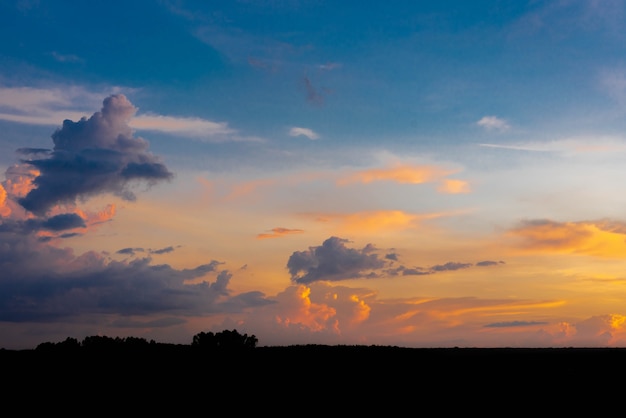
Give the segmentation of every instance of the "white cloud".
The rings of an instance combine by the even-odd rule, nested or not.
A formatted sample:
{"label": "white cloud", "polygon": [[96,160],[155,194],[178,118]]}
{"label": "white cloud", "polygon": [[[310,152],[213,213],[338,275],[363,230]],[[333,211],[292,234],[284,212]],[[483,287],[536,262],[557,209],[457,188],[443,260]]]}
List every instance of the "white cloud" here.
{"label": "white cloud", "polygon": [[[60,88],[6,87],[0,87],[0,120],[24,124],[39,125],[61,126],[64,120],[78,121],[83,117],[87,117],[101,108],[103,97],[122,91],[120,87],[114,87],[102,92],[93,92],[80,87],[71,86]],[[129,124],[133,129],[158,132],[190,138],[209,141],[260,141],[260,138],[241,136],[225,122],[217,122],[195,117],[177,117],[146,113],[136,115],[130,120]],[[315,135],[312,131],[306,130],[305,135]]]}
{"label": "white cloud", "polygon": [[130,122],[130,127],[141,130],[156,131],[196,138],[206,138],[216,136],[234,134],[236,131],[228,127],[227,123],[223,122],[215,122],[199,118],[189,117],[175,117],[152,114],[136,115]]}
{"label": "white cloud", "polygon": [[485,116],[476,122],[478,126],[482,127],[489,131],[498,131],[503,132],[509,130],[510,126],[506,120],[499,118],[495,116]]}
{"label": "white cloud", "polygon": [[294,137],[299,136],[304,136],[311,140],[319,139],[319,135],[310,129],[306,128],[296,127],[292,127],[289,132],[289,135]]}
{"label": "white cloud", "polygon": [[592,154],[599,155],[603,154],[613,156],[617,153],[622,153],[626,151],[626,138],[615,136],[580,136],[582,137],[567,138],[550,141],[532,141],[508,144],[501,144],[483,143],[478,145],[484,147],[497,148],[521,151],[548,152],[559,153],[569,155],[590,155]]}

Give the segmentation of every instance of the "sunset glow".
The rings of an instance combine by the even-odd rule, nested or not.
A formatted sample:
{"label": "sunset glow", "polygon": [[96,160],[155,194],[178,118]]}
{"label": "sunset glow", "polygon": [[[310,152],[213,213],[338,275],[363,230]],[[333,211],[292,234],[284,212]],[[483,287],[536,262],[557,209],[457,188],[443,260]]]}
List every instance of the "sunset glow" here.
{"label": "sunset glow", "polygon": [[0,144],[0,348],[31,348],[42,342],[97,335],[140,337],[164,342],[187,343],[199,332],[233,329],[258,337],[259,345],[318,344],[372,344],[417,347],[496,347],[626,346],[626,195],[624,187],[626,148],[626,68],[623,59],[626,7],[614,1],[470,2],[466,1],[377,3],[310,1],[269,2],[111,1],[103,8],[89,2],[14,1],[0,4]]}

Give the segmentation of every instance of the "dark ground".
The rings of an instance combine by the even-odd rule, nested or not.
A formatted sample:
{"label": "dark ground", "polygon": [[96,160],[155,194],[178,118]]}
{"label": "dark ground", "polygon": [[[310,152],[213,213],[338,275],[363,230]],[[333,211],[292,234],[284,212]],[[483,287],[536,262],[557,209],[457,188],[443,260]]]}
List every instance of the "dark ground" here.
{"label": "dark ground", "polygon": [[623,384],[626,373],[626,348],[576,348],[530,349],[506,348],[481,349],[465,348],[419,349],[376,346],[316,346],[259,347],[237,351],[210,351],[192,350],[190,346],[164,345],[150,350],[49,352],[0,350],[4,406],[16,402],[34,412],[44,406],[61,411],[87,401],[91,409],[85,413],[94,414],[100,407],[109,414],[124,415],[132,413],[178,415],[198,412],[195,408],[206,408],[202,415],[336,415],[340,414],[397,416],[401,414],[424,416],[481,415],[505,417],[523,415],[574,415],[596,416],[614,412],[626,394]]}

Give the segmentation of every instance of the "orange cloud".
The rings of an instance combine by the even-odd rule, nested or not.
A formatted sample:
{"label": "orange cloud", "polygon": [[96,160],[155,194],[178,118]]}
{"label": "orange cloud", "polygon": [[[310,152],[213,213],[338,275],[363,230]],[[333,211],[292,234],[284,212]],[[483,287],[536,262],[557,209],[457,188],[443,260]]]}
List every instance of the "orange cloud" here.
{"label": "orange cloud", "polygon": [[605,222],[557,222],[546,220],[525,221],[520,227],[509,230],[509,235],[520,241],[516,245],[524,250],[531,251],[584,254],[605,257],[622,257],[626,252],[626,226]]}
{"label": "orange cloud", "polygon": [[115,204],[108,204],[104,209],[98,212],[94,213],[89,213],[78,211],[77,212],[84,220],[85,218],[85,223],[89,226],[102,223],[110,220],[114,217],[116,212],[116,208]]}
{"label": "orange cloud", "polygon": [[399,164],[393,167],[381,169],[374,169],[359,171],[350,176],[337,181],[337,185],[344,185],[352,183],[370,183],[376,181],[382,181],[386,180],[404,184],[418,184],[432,182],[455,172],[456,171],[447,170],[440,167],[430,166],[414,166],[406,164]]}
{"label": "orange cloud", "polygon": [[3,184],[5,190],[8,194],[19,198],[24,197],[35,187],[33,183],[36,177],[40,176],[40,171],[27,165],[14,165],[7,170],[5,175],[6,179]]}
{"label": "orange cloud", "polygon": [[260,187],[270,185],[274,183],[274,180],[268,179],[263,179],[261,180],[255,180],[238,184],[233,187],[231,193],[225,198],[228,200],[234,199],[251,194],[253,192]]}
{"label": "orange cloud", "polygon": [[315,214],[315,220],[322,222],[334,222],[339,224],[338,227],[345,232],[374,232],[384,230],[403,230],[416,227],[418,222],[427,219],[437,218],[445,215],[436,213],[430,214],[414,214],[398,210],[383,210],[379,211],[369,211],[346,214]]}
{"label": "orange cloud", "polygon": [[298,325],[303,325],[313,331],[321,331],[328,328],[329,322],[336,314],[336,310],[325,304],[313,303],[310,298],[311,292],[311,288],[304,285],[299,285],[287,289],[280,298],[285,305],[286,309],[285,313],[276,316],[277,323],[287,326]]}
{"label": "orange cloud", "polygon": [[462,180],[452,179],[445,179],[440,182],[439,188],[438,186],[437,191],[441,193],[451,194],[455,194],[470,193],[470,187],[468,182]]}
{"label": "orange cloud", "polygon": [[6,191],[2,185],[1,183],[0,185],[0,216],[6,216],[10,215],[11,211],[11,210],[8,206],[6,200],[7,195]]}
{"label": "orange cloud", "polygon": [[291,229],[279,227],[278,227],[271,229],[272,233],[262,233],[257,235],[257,239],[279,238],[286,235],[303,233],[304,231],[300,229]]}
{"label": "orange cloud", "polygon": [[354,304],[353,312],[352,323],[359,323],[364,321],[368,319],[371,311],[371,307],[366,304],[364,300],[360,299],[358,295],[351,295],[350,299]]}

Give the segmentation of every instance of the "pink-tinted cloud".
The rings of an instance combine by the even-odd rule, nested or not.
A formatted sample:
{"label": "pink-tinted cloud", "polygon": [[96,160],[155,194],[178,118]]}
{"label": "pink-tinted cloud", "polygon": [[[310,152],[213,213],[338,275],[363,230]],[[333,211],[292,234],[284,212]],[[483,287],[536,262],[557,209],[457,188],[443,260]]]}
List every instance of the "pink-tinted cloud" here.
{"label": "pink-tinted cloud", "polygon": [[289,235],[296,234],[300,234],[304,232],[303,230],[299,229],[291,229],[280,227],[276,227],[271,230],[271,233],[262,233],[257,235],[257,239],[261,239],[276,238],[283,237]]}

